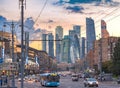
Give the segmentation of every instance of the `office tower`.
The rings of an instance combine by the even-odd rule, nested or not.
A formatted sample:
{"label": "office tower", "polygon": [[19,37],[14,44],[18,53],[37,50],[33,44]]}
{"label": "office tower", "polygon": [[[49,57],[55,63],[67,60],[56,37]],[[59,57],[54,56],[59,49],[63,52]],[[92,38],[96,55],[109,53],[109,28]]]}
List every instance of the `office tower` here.
{"label": "office tower", "polygon": [[48,41],[49,39],[48,44],[48,55],[52,57],[54,57],[54,40],[53,42],[54,38],[54,37],[52,33],[48,33]]}
{"label": "office tower", "polygon": [[70,38],[67,34],[66,37],[65,35],[62,41],[62,55],[61,62],[71,63],[71,59],[70,56],[71,58],[70,53]]}
{"label": "office tower", "polygon": [[[80,59],[80,26],[76,25],[73,26],[73,30],[69,30],[69,37],[70,37],[70,53],[72,55],[71,60],[73,64],[75,62],[75,60]],[[72,54],[73,54],[73,55]]]}
{"label": "office tower", "polygon": [[80,44],[80,57],[82,60],[85,56],[85,47],[86,49],[85,44],[85,37],[83,37],[79,40],[81,41]]}
{"label": "office tower", "polygon": [[47,38],[47,34],[42,34],[42,49],[43,51],[47,51],[46,48],[46,44],[47,40],[46,42]]}
{"label": "office tower", "polygon": [[96,39],[95,28],[94,24],[94,20],[91,18],[86,18],[86,37],[87,41],[86,39],[87,45],[87,51],[88,53],[90,49],[93,49],[93,43]]}
{"label": "office tower", "polygon": [[57,26],[55,30],[55,34],[56,46],[56,57],[58,64],[60,62],[61,56],[61,45],[62,41],[61,41],[63,37],[63,28],[61,26]]}
{"label": "office tower", "polygon": [[109,34],[107,30],[106,23],[104,20],[101,20],[101,38],[108,38],[109,36]]}
{"label": "office tower", "polygon": [[77,25],[75,25],[74,24],[73,29],[75,31],[75,35],[76,33],[80,38],[81,36],[81,26]]}

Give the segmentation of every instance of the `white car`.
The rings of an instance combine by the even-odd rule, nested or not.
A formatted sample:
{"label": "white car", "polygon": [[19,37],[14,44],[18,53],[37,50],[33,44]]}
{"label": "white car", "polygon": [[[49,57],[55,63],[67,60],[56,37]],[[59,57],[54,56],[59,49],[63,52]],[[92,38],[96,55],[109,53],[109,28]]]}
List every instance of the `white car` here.
{"label": "white car", "polygon": [[72,74],[72,81],[78,81],[79,79],[79,75],[77,74]]}
{"label": "white car", "polygon": [[84,82],[84,86],[87,87],[88,86],[89,87],[93,86],[94,88],[94,86],[98,87],[98,81],[94,78],[85,78]]}

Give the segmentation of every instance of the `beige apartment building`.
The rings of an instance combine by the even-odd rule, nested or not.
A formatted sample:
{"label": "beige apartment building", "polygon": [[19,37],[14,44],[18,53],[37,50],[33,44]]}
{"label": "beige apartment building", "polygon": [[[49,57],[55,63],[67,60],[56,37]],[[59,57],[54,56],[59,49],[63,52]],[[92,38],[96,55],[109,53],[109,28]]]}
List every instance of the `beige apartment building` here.
{"label": "beige apartment building", "polygon": [[94,66],[98,66],[98,70],[99,68],[101,60],[103,62],[110,60],[114,51],[114,48],[116,43],[118,39],[118,37],[109,37],[107,38],[102,38],[98,40],[97,39],[94,43],[94,49],[93,47],[94,53],[93,52],[94,56],[93,54],[94,58],[94,62],[93,66],[96,65]]}

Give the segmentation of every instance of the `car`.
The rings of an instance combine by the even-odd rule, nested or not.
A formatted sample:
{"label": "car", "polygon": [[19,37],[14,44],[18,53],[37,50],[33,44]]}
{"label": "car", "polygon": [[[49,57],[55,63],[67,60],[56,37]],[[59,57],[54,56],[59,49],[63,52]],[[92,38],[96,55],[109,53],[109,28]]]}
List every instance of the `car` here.
{"label": "car", "polygon": [[72,74],[71,78],[72,76],[72,81],[78,81],[79,79],[79,75],[77,74]]}
{"label": "car", "polygon": [[117,83],[120,84],[120,76],[117,80]]}
{"label": "car", "polygon": [[93,87],[91,86],[95,87],[94,86],[98,87],[98,81],[94,78],[85,78],[84,82],[84,86],[87,87],[88,86],[89,87]]}

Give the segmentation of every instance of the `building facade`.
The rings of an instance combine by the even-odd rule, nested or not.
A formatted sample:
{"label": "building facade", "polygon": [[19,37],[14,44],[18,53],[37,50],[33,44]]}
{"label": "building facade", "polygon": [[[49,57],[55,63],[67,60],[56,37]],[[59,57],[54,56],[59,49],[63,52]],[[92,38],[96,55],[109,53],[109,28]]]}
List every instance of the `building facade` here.
{"label": "building facade", "polygon": [[85,37],[83,37],[79,40],[81,41],[80,44],[80,59],[83,59],[85,56],[85,47],[86,49],[85,44]]}
{"label": "building facade", "polygon": [[93,49],[93,43],[96,39],[96,35],[95,30],[94,20],[91,18],[86,18],[86,37],[87,41],[86,39],[87,43],[87,51],[88,53],[90,49]]}
{"label": "building facade", "polygon": [[61,47],[63,36],[63,30],[62,26],[57,26],[55,30],[55,36],[56,44],[55,42],[56,46],[55,52],[57,61],[59,63],[61,59],[62,51],[61,53],[61,49],[62,45]]}
{"label": "building facade", "polygon": [[48,33],[48,55],[52,57],[53,59],[54,55],[54,37],[52,33]]}
{"label": "building facade", "polygon": [[47,34],[42,34],[42,41],[43,39],[42,44],[42,49],[43,51],[47,51],[46,48],[46,46],[47,42],[46,44],[47,40]]}
{"label": "building facade", "polygon": [[70,63],[71,63],[71,59],[70,48],[70,37],[68,36],[64,36],[63,40],[62,41],[62,53],[61,62]]}
{"label": "building facade", "polygon": [[118,37],[110,37],[106,38],[102,38],[98,40],[97,39],[94,43],[94,65],[98,67],[99,70],[100,68],[100,62],[103,62],[111,60],[114,50],[115,45],[118,40]]}

